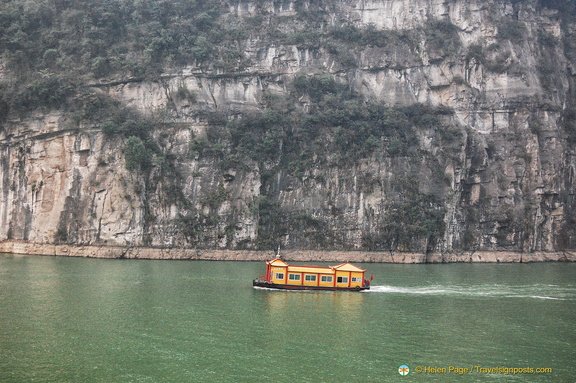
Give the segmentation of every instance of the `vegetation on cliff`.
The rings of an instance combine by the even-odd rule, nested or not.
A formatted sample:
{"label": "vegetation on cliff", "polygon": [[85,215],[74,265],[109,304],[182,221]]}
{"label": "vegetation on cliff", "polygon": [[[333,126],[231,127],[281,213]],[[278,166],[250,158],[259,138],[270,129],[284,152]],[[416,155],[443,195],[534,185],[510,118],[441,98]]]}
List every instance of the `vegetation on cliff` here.
{"label": "vegetation on cliff", "polygon": [[[288,235],[296,238],[303,233],[311,234],[312,238],[306,241],[308,248],[346,247],[346,243],[338,243],[326,222],[299,212],[286,214],[273,199],[276,193],[274,176],[280,172],[300,182],[310,178],[322,183],[313,173],[314,168],[357,168],[361,162],[373,158],[400,158],[404,161],[417,161],[421,154],[418,138],[418,130],[433,130],[445,148],[461,145],[462,135],[460,130],[448,121],[453,112],[450,108],[420,105],[398,108],[363,101],[361,97],[352,95],[347,87],[336,82],[331,76],[325,75],[307,77],[298,73],[288,94],[267,97],[264,111],[244,115],[223,125],[209,126],[208,139],[194,139],[190,147],[191,155],[199,159],[205,156],[215,159],[222,170],[254,171],[261,176],[261,197],[256,207],[260,218],[258,247],[274,248],[280,239]],[[444,193],[447,186],[445,177],[437,177],[428,185],[419,188],[420,182],[411,169],[407,171],[412,181],[396,180],[399,188],[410,190],[401,201],[391,201],[387,209],[390,215],[383,218],[387,226],[384,230],[391,236],[388,240],[368,238],[363,245],[371,249],[383,249],[424,250],[444,235],[443,214]],[[308,109],[305,113],[298,105],[303,96],[308,98]],[[410,217],[412,229],[405,228],[402,217]],[[368,188],[373,180],[362,180],[363,187]]]}
{"label": "vegetation on cliff", "polygon": [[[424,27],[410,30],[379,30],[370,25],[364,29],[345,21],[330,23],[331,4],[322,2],[295,2],[294,17],[276,16],[266,9],[267,2],[254,2],[261,10],[256,15],[237,18],[222,17],[228,10],[229,5],[219,0],[105,0],[96,2],[77,0],[3,0],[0,12],[0,52],[5,71],[0,86],[0,117],[7,115],[8,111],[21,112],[40,107],[61,109],[67,106],[73,111],[77,108],[72,101],[91,82],[109,78],[135,79],[156,78],[168,67],[178,67],[194,62],[208,68],[219,68],[226,72],[239,71],[251,64],[245,52],[246,39],[257,36],[279,44],[295,45],[299,47],[325,47],[334,54],[344,69],[357,66],[358,52],[372,46],[381,47],[403,43],[417,51],[421,41],[425,41],[428,51],[437,52],[436,59],[457,53],[461,46],[456,27],[447,20],[431,19]],[[518,20],[502,20],[498,28],[499,38],[517,43],[526,38],[526,26]],[[561,10],[560,15],[568,20],[576,15],[576,6],[569,0],[532,0],[536,8],[546,7]],[[497,50],[496,45],[484,49],[476,45],[469,47],[468,57],[477,57],[486,60],[487,50]],[[567,57],[576,57],[576,37],[568,35],[564,42]],[[493,63],[491,69],[502,70],[501,64]],[[542,31],[541,37],[546,39],[546,33]],[[283,2],[272,5],[282,7]]]}

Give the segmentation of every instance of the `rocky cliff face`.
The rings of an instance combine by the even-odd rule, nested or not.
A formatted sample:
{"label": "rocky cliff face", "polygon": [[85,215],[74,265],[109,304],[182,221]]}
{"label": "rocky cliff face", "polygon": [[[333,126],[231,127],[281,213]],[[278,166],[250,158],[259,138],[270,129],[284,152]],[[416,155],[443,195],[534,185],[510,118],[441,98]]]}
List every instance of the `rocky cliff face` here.
{"label": "rocky cliff face", "polygon": [[497,251],[558,251],[576,248],[575,119],[576,23],[546,1],[461,0],[343,1],[241,1],[227,4],[218,18],[222,28],[249,22],[258,26],[232,43],[240,54],[226,65],[211,59],[164,67],[161,76],[153,79],[115,75],[84,84],[96,95],[120,101],[121,105],[138,111],[150,125],[145,135],[115,134],[98,123],[80,123],[59,108],[6,117],[1,129],[0,238],[46,243],[247,249],[282,247],[296,249],[354,249],[428,252]]}

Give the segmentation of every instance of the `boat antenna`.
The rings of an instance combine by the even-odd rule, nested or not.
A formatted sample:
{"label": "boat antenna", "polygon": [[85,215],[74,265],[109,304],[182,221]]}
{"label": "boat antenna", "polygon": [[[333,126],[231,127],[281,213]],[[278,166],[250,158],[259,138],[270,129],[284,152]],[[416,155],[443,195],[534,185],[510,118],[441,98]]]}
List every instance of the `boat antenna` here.
{"label": "boat antenna", "polygon": [[280,244],[278,247],[276,256],[279,257],[280,257]]}

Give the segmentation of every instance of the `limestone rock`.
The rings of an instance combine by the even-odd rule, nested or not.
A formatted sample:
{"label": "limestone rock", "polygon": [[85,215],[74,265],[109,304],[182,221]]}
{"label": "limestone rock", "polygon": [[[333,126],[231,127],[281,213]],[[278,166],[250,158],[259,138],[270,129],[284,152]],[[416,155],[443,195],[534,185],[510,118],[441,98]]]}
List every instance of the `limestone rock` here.
{"label": "limestone rock", "polygon": [[[287,248],[302,249],[316,246],[313,233],[330,236],[328,248],[363,250],[366,235],[377,233],[385,222],[387,203],[403,197],[394,180],[411,172],[418,175],[423,191],[439,177],[446,178],[442,192],[445,230],[433,247],[415,242],[418,251],[439,254],[432,262],[482,260],[473,251],[550,252],[576,248],[575,151],[562,126],[563,111],[575,105],[575,63],[570,61],[560,45],[545,48],[537,43],[538,32],[544,30],[563,41],[567,30],[576,35],[574,23],[564,26],[556,11],[528,2],[477,0],[352,0],[339,2],[320,2],[334,25],[344,21],[366,29],[370,24],[377,30],[416,31],[425,37],[430,20],[442,20],[454,25],[455,46],[449,53],[425,38],[414,46],[400,42],[348,51],[357,65],[350,69],[326,46],[306,47],[266,40],[266,36],[250,36],[244,43],[249,67],[229,73],[192,63],[182,68],[166,68],[160,79],[139,81],[123,79],[98,85],[99,90],[148,115],[165,111],[173,124],[155,128],[153,134],[164,154],[172,157],[177,177],[162,178],[160,165],[155,167],[149,179],[125,169],[125,139],[105,136],[97,127],[70,128],[61,112],[38,113],[6,122],[0,137],[1,184],[0,239],[47,244],[70,244],[99,246],[226,249],[256,249],[261,223],[256,207],[262,196],[263,176],[253,163],[238,171],[220,168],[215,161],[190,154],[190,142],[207,134],[206,112],[234,115],[261,110],[264,93],[287,93],[287,85],[300,72],[312,75],[326,72],[369,100],[403,107],[418,103],[450,107],[455,112],[448,122],[459,129],[461,139],[448,148],[437,144],[438,131],[431,127],[418,133],[420,159],[407,163],[408,159],[375,155],[354,166],[338,168],[328,166],[308,169],[300,180],[280,171],[269,176],[270,195],[281,211],[299,214],[310,223],[303,229],[280,233],[278,240]],[[290,17],[297,14],[297,1],[265,2],[240,1],[229,4],[229,10],[220,17],[231,19],[265,14]],[[512,17],[525,25],[527,37],[519,42],[498,40],[498,20]],[[538,60],[549,55],[556,61],[549,85],[543,80]],[[471,47],[480,44],[485,47],[483,58],[469,54]],[[186,88],[195,100],[179,95],[178,89]],[[131,249],[129,257],[141,257]],[[502,255],[508,261],[516,256]]]}

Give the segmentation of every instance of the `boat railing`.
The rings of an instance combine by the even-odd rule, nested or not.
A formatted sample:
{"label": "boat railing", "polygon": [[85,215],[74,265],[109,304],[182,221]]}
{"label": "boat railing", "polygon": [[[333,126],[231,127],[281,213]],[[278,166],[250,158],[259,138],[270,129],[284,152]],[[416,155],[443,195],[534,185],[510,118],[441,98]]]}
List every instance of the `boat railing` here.
{"label": "boat railing", "polygon": [[262,274],[258,274],[260,275],[254,280],[257,282],[267,282],[266,276]]}

